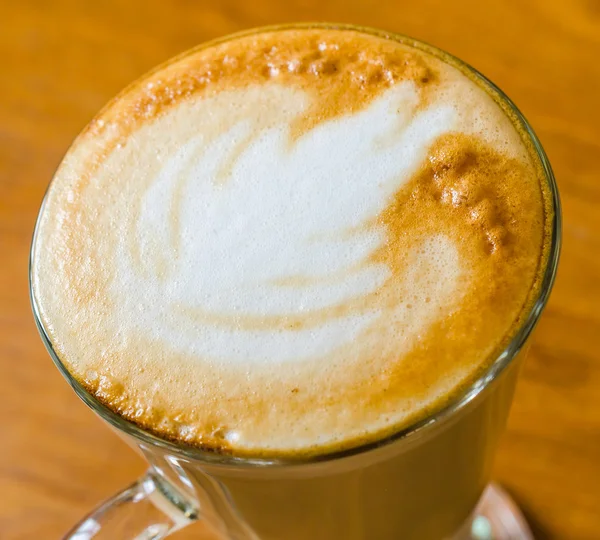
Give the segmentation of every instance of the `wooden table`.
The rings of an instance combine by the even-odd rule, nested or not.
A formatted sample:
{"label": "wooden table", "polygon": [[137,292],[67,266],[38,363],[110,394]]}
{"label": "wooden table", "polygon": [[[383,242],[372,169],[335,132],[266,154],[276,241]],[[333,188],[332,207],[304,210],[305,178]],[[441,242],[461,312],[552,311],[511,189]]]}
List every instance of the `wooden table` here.
{"label": "wooden table", "polygon": [[[507,433],[498,456],[495,475],[521,505],[539,538],[600,539],[600,215],[600,4],[598,0],[426,1],[296,0],[243,0],[90,2],[31,1],[4,2],[0,8],[0,394],[0,539],[56,538],[89,509],[140,474],[145,464],[79,402],[49,359],[36,332],[29,307],[27,283],[27,259],[33,225],[44,190],[70,142],[91,117],[119,89],[157,63],[200,42],[247,27],[301,20],[328,20],[359,23],[414,35],[458,55],[488,75],[515,100],[537,131],[556,171],[564,207],[564,249],[557,285],[537,333],[520,383]],[[189,532],[177,538],[197,537]]]}

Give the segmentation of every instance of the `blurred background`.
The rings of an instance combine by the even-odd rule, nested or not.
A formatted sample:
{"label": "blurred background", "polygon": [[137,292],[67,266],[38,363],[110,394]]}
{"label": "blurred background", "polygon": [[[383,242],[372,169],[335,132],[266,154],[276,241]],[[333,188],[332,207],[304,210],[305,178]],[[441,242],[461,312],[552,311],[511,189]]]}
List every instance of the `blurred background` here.
{"label": "blurred background", "polygon": [[[537,538],[600,539],[600,233],[600,0],[413,1],[373,0],[203,0],[103,2],[0,0],[0,329],[0,539],[56,539],[100,501],[137,477],[145,469],[143,461],[79,401],[49,359],[37,334],[30,311],[27,278],[28,249],[36,216],[45,188],[71,141],[104,103],[128,83],[158,63],[205,40],[250,27],[283,22],[304,21],[350,22],[408,34],[444,49],[467,61],[498,84],[519,106],[538,134],[554,167],[562,197],[564,216],[564,247],[558,279],[548,307],[536,333],[520,381],[507,432],[496,461],[495,477],[514,497],[530,521]],[[201,526],[174,538],[203,537]]]}

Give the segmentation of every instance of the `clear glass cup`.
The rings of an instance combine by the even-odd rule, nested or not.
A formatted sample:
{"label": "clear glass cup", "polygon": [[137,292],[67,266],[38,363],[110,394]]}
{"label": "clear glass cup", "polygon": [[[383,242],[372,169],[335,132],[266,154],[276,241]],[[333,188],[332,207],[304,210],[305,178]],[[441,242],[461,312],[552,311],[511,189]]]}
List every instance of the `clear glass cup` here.
{"label": "clear glass cup", "polygon": [[[150,465],[146,475],[96,509],[65,536],[72,539],[161,539],[201,518],[223,539],[239,540],[412,539],[420,540],[505,539],[525,540],[532,536],[513,502],[496,486],[488,486],[493,457],[508,414],[520,365],[527,349],[527,341],[548,299],[557,268],[560,248],[561,216],[557,186],[544,150],[529,124],[508,97],[480,73],[445,52],[408,37],[353,26],[312,24],[271,27],[253,30],[244,34],[295,27],[349,28],[389,37],[426,51],[454,65],[482,86],[526,132],[545,176],[552,199],[552,239],[541,288],[524,323],[507,347],[479,379],[438,413],[387,438],[344,451],[300,460],[250,459],[212,453],[166,441],[147,432],[109,410],[72,377],[58,357],[43,326],[31,287],[30,292],[35,321],[53,361],[80,398],[146,458]],[[36,256],[32,247],[31,260]]]}

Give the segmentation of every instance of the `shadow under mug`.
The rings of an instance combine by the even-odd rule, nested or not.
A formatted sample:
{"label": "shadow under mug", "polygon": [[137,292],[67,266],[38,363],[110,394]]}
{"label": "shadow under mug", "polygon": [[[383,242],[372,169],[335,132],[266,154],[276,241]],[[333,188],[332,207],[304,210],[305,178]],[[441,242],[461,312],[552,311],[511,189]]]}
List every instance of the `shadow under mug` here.
{"label": "shadow under mug", "polygon": [[[505,425],[526,343],[547,301],[555,277],[560,249],[561,213],[556,183],[544,150],[523,115],[497,87],[471,67],[440,50],[407,37],[352,26],[311,24],[273,27],[249,31],[244,34],[295,27],[349,28],[387,37],[424,50],[452,64],[483,87],[523,130],[548,184],[553,214],[551,243],[539,293],[517,334],[482,376],[438,413],[379,441],[340,452],[300,460],[248,459],[208,452],[163,440],[130,423],[103,405],[72,377],[56,354],[43,325],[31,286],[30,293],[35,320],[44,343],[58,368],[81,399],[145,456],[151,467],[144,477],[95,510],[66,535],[72,539],[159,539],[202,518],[218,538],[235,540],[322,540],[397,539],[433,540],[464,538],[527,538],[526,527],[496,491],[488,492],[489,505],[477,505],[489,480],[494,453]],[[514,528],[498,514],[500,510],[510,514]],[[31,260],[36,256],[32,247]]]}

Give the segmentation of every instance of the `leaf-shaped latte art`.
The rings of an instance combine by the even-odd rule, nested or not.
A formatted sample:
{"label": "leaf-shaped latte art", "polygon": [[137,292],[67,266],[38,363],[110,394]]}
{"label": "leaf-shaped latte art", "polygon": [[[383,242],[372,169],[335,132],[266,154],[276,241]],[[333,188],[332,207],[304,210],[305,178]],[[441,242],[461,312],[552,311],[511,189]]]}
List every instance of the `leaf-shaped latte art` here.
{"label": "leaf-shaped latte art", "polygon": [[[131,287],[145,290],[143,312],[155,319],[158,309],[165,340],[199,355],[221,360],[260,362],[301,359],[326,354],[351,341],[374,324],[381,324],[382,314],[406,317],[406,304],[416,310],[415,294],[394,300],[387,290],[392,286],[399,290],[410,278],[416,288],[424,281],[443,284],[434,302],[420,305],[417,332],[442,305],[450,305],[449,296],[461,271],[453,243],[442,235],[414,240],[415,263],[423,275],[394,275],[394,269],[372,258],[391,238],[379,218],[425,158],[428,149],[440,134],[453,130],[457,118],[453,108],[436,106],[417,113],[418,98],[414,85],[408,82],[394,87],[359,114],[328,120],[292,140],[289,122],[261,129],[248,120],[237,122],[212,138],[201,134],[181,143],[175,154],[164,162],[144,193],[139,217],[132,225],[133,253],[128,275],[141,283]],[[419,258],[419,251],[437,251],[434,261]]]}

